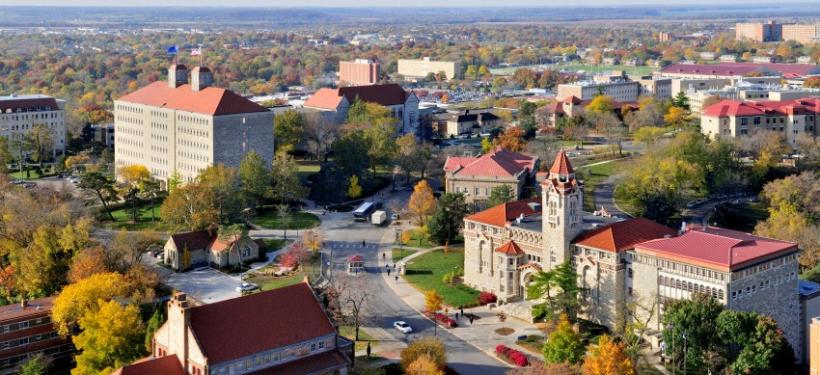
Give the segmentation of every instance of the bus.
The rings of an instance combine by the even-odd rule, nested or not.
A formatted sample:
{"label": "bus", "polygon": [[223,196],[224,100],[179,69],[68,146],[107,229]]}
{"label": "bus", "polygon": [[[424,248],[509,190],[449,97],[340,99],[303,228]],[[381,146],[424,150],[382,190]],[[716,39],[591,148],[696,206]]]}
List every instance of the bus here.
{"label": "bus", "polygon": [[362,221],[366,222],[370,220],[370,215],[377,207],[376,202],[363,202],[360,206],[353,211],[354,221]]}

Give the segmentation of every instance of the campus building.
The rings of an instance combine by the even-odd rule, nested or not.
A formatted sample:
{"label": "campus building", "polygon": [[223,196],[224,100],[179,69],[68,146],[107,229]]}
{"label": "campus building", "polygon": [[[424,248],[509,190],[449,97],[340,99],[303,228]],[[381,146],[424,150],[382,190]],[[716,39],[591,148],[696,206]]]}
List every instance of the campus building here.
{"label": "campus building", "polygon": [[610,96],[613,100],[621,102],[632,102],[637,101],[638,97],[641,93],[641,83],[633,81],[621,79],[608,82],[599,82],[585,81],[566,84],[559,84],[556,97],[556,100],[561,101],[567,98],[574,97],[583,100],[590,100],[598,95],[605,95]]}
{"label": "campus building", "polygon": [[573,265],[582,289],[583,317],[611,328],[632,316],[628,306],[639,304],[649,309],[636,312],[643,322],[649,320],[651,333],[646,338],[655,348],[659,343],[664,306],[675,300],[691,298],[693,293],[708,294],[731,309],[756,312],[774,317],[795,349],[796,358],[800,359],[803,345],[800,336],[799,302],[797,284],[797,244],[714,227],[684,225],[677,231],[642,218],[621,221],[582,212],[584,183],[578,180],[566,154],[562,151],[551,166],[548,177],[541,183],[541,198],[506,203],[466,217],[464,227],[465,253],[463,282],[477,289],[494,293],[502,301],[501,310],[524,319],[532,319],[532,306],[540,301],[526,300],[526,290],[536,272],[550,270],[567,261]]}
{"label": "campus building", "polygon": [[736,39],[741,40],[747,40],[761,42],[781,41],[783,37],[783,25],[770,20],[766,22],[741,23],[737,23],[735,29],[736,35]]}
{"label": "campus building", "polygon": [[43,354],[46,360],[51,361],[68,357],[75,351],[69,339],[59,336],[51,320],[51,311],[55,296],[51,296],[0,307],[0,374],[19,374],[19,365],[35,355]]}
{"label": "campus building", "polygon": [[354,86],[363,85],[370,85],[378,83],[380,74],[380,64],[366,59],[357,59],[353,61],[339,61],[339,80],[341,84]]}
{"label": "campus building", "polygon": [[443,72],[447,80],[453,79],[460,75],[460,67],[456,62],[450,61],[433,61],[428,57],[421,59],[399,59],[397,63],[397,73],[407,79],[414,80],[424,79],[430,74],[436,75]]}
{"label": "campus building", "polygon": [[[693,64],[681,63],[673,64],[653,73],[653,76],[660,78],[710,79],[717,78],[739,78],[751,80],[753,76],[770,77],[797,78],[820,74],[820,66],[812,64],[755,63],[745,62],[727,62],[714,64]],[[672,95],[676,94],[674,86]]]}
{"label": "campus building", "polygon": [[260,246],[244,232],[220,236],[216,228],[178,233],[171,235],[164,246],[163,263],[178,271],[205,266],[216,268],[235,267],[258,258]]}
{"label": "campus building", "polygon": [[183,293],[176,293],[168,303],[168,319],[153,335],[151,357],[117,370],[117,375],[143,375],[166,374],[172,375],[299,374],[348,374],[353,359],[353,343],[339,336],[310,286],[305,282],[298,284],[209,304],[197,306]]}
{"label": "campus building", "polygon": [[[20,95],[0,96],[0,137],[6,138],[9,142],[9,150],[15,159],[20,157],[20,145],[36,126],[41,125],[47,127],[51,134],[52,142],[49,152],[53,158],[65,153],[66,143],[65,108],[65,101],[49,96],[39,95]],[[32,153],[24,148],[23,153],[24,158]]]}
{"label": "campus building", "polygon": [[213,75],[207,67],[195,67],[190,73],[190,84],[187,67],[178,63],[169,67],[167,83],[160,81],[152,83],[114,101],[115,147],[115,164],[117,168],[137,164],[146,166],[154,178],[163,181],[177,173],[183,182],[193,181],[202,169],[218,164],[236,167],[247,152],[255,151],[269,164],[274,155],[273,112],[231,91],[213,86]]}
{"label": "campus building", "polygon": [[445,180],[445,189],[447,193],[463,193],[467,202],[481,207],[489,198],[493,189],[499,186],[508,185],[514,193],[517,200],[534,193],[529,189],[534,181],[538,163],[538,159],[530,156],[497,148],[492,151],[477,157],[468,157],[449,156],[444,164]]}
{"label": "campus building", "polygon": [[820,22],[815,23],[803,24],[791,24],[783,25],[782,30],[782,38],[786,41],[795,41],[805,45],[820,42]]}
{"label": "campus building", "polygon": [[755,101],[723,100],[704,109],[701,115],[701,132],[712,138],[721,137],[735,138],[749,135],[759,130],[773,131],[782,133],[788,143],[794,145],[800,134],[818,135],[817,129],[820,122],[817,117],[820,113],[820,98],[802,98],[793,100],[775,101]]}
{"label": "campus building", "polygon": [[357,100],[379,104],[388,108],[396,120],[397,134],[414,134],[420,137],[419,114],[419,100],[414,93],[406,91],[397,83],[342,87],[336,89],[328,88],[320,89],[304,103],[304,108],[321,112],[331,121],[342,124],[347,117],[347,113],[351,105]]}

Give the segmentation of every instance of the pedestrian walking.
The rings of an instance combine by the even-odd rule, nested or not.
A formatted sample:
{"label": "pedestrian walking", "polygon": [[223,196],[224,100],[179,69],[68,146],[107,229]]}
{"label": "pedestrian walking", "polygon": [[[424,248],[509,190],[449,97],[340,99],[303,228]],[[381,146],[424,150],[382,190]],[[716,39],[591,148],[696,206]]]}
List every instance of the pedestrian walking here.
{"label": "pedestrian walking", "polygon": [[472,314],[469,318],[470,325],[474,324],[473,323],[473,318]]}
{"label": "pedestrian walking", "polygon": [[368,341],[366,349],[366,352],[367,358],[370,358],[371,354],[371,346],[369,341]]}
{"label": "pedestrian walking", "polygon": [[365,247],[366,245],[365,240],[362,240],[362,247]]}
{"label": "pedestrian walking", "polygon": [[397,282],[399,278],[397,274],[395,277],[395,281]]}
{"label": "pedestrian walking", "polygon": [[386,254],[384,251],[382,255],[383,255],[383,260],[386,259]]}
{"label": "pedestrian walking", "polygon": [[391,270],[389,267],[387,270],[387,275],[390,276]]}
{"label": "pedestrian walking", "polygon": [[463,306],[460,306],[460,312],[463,317],[464,315],[464,311]]}
{"label": "pedestrian walking", "polygon": [[458,320],[459,314],[458,310],[456,313],[455,311],[455,320]]}

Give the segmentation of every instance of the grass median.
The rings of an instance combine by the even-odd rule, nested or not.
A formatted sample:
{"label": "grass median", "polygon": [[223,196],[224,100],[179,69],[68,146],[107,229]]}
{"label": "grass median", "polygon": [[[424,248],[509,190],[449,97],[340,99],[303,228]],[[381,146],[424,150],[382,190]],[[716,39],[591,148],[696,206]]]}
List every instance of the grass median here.
{"label": "grass median", "polygon": [[464,260],[464,252],[462,248],[451,249],[446,253],[442,250],[436,250],[412,259],[407,265],[407,271],[404,278],[422,292],[434,289],[442,296],[445,304],[455,307],[475,305],[480,292],[457,281],[453,283],[447,283],[443,280],[445,275],[463,268]]}

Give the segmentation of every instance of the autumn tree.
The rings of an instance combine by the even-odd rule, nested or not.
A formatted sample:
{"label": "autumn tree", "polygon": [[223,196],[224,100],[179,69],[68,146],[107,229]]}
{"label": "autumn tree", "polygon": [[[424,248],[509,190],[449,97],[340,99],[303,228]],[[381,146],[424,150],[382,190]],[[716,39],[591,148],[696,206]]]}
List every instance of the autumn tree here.
{"label": "autumn tree", "polygon": [[664,116],[664,120],[667,125],[677,127],[679,128],[685,125],[689,120],[689,114],[687,109],[681,107],[675,106],[670,106],[667,112]]}
{"label": "autumn tree", "polygon": [[543,350],[544,358],[547,363],[565,363],[575,364],[582,361],[585,350],[583,341],[579,333],[574,330],[566,315],[561,315],[555,329],[549,337],[544,345]]}
{"label": "autumn tree", "polygon": [[494,141],[494,146],[506,150],[515,152],[519,152],[523,151],[526,143],[523,138],[524,136],[522,129],[518,127],[509,127],[498,137]]}
{"label": "autumn tree", "polygon": [[453,241],[458,236],[463,225],[463,222],[468,210],[463,194],[459,193],[445,193],[439,200],[435,213],[432,216],[427,227],[430,234],[430,238],[439,244],[446,245]]}
{"label": "autumn tree", "polygon": [[45,354],[39,353],[29,357],[26,361],[22,363],[19,368],[19,375],[42,375],[46,374],[48,369],[50,365],[50,361],[46,359]]}
{"label": "autumn tree", "polygon": [[132,288],[123,275],[113,272],[95,274],[65,287],[55,299],[51,313],[52,319],[59,334],[67,336],[73,333],[78,327],[79,320],[91,311],[95,311],[99,307],[97,303],[99,300],[108,301],[118,298],[127,298]]}
{"label": "autumn tree", "polygon": [[444,375],[444,371],[439,368],[432,358],[428,355],[422,355],[417,358],[409,365],[405,371],[405,374],[410,375]]}
{"label": "autumn tree", "polygon": [[434,196],[432,190],[426,180],[422,180],[416,184],[416,185],[408,203],[408,209],[417,217],[417,225],[421,226],[427,222],[427,217],[433,213],[434,213],[436,206],[436,201]]}
{"label": "autumn tree", "polygon": [[218,222],[218,214],[213,204],[213,192],[198,183],[194,182],[179,186],[171,191],[160,208],[160,214],[163,222],[169,226],[172,231],[182,231],[203,229],[213,224]]}
{"label": "autumn tree", "polygon": [[402,170],[405,174],[406,183],[410,182],[411,172],[422,171],[424,166],[430,157],[430,149],[425,145],[419,145],[414,134],[407,134],[395,140],[398,150],[396,159],[396,163]]}
{"label": "autumn tree", "polygon": [[96,302],[97,306],[82,316],[79,320],[80,333],[72,338],[73,343],[80,353],[75,358],[78,365],[71,371],[72,375],[80,375],[106,373],[129,363],[142,356],[144,352],[143,341],[144,327],[137,307],[132,305],[122,305],[117,301]]}
{"label": "autumn tree", "polygon": [[611,337],[607,335],[603,335],[598,338],[598,343],[592,346],[587,354],[583,364],[582,369],[584,375],[634,375],[636,372],[632,360],[628,357],[624,351],[624,345],[613,341]]}
{"label": "autumn tree", "polygon": [[362,195],[362,188],[360,184],[359,185],[359,180],[358,176],[354,174],[349,179],[347,194],[351,199],[356,199]]}
{"label": "autumn tree", "polygon": [[137,223],[139,216],[140,187],[142,186],[143,181],[150,179],[151,175],[149,169],[143,165],[135,164],[136,165],[123,166],[118,169],[117,172],[123,183],[120,188],[120,194],[125,200],[127,205],[130,209],[133,221]]}
{"label": "autumn tree", "polygon": [[8,165],[12,162],[13,158],[10,151],[8,138],[0,135],[0,173],[8,173]]}
{"label": "autumn tree", "polygon": [[111,221],[115,221],[110,209],[108,203],[117,199],[117,194],[114,188],[114,182],[100,172],[86,172],[81,178],[78,187],[82,189],[94,192],[97,196],[105,211],[108,215]]}
{"label": "autumn tree", "polygon": [[36,124],[31,127],[29,132],[25,133],[24,142],[25,147],[30,153],[30,157],[32,161],[39,163],[41,169],[43,161],[51,158],[51,153],[54,148],[54,137],[50,128],[44,124]]}
{"label": "autumn tree", "polygon": [[73,257],[67,277],[68,277],[69,282],[74,283],[91,276],[95,274],[104,273],[109,271],[104,262],[105,250],[102,246],[90,247],[79,252]]}
{"label": "autumn tree", "polygon": [[615,109],[614,105],[614,101],[612,97],[607,95],[596,95],[584,109],[585,112],[598,113],[604,113],[611,112]]}
{"label": "autumn tree", "polygon": [[338,126],[325,117],[321,113],[305,114],[305,126],[303,134],[305,139],[308,151],[315,159],[325,161],[327,155],[331,149],[334,142],[338,137]]}
{"label": "autumn tree", "polygon": [[581,375],[581,369],[576,365],[572,365],[568,363],[546,363],[539,361],[533,361],[526,367],[513,369],[506,372],[506,375]]}
{"label": "autumn tree", "polygon": [[302,241],[305,246],[309,249],[315,253],[321,249],[323,245],[323,233],[319,230],[307,230],[303,232]]}
{"label": "autumn tree", "polygon": [[425,311],[428,313],[435,313],[441,310],[443,303],[443,299],[439,293],[435,289],[431,289],[424,293],[425,297]]}
{"label": "autumn tree", "polygon": [[447,362],[446,353],[446,349],[443,343],[438,339],[434,337],[425,337],[413,341],[404,349],[402,351],[400,355],[400,364],[403,369],[408,369],[411,364],[421,357],[427,357],[432,360],[436,367],[440,369],[445,367]]}
{"label": "autumn tree", "polygon": [[271,180],[273,183],[272,198],[281,203],[286,203],[300,200],[307,196],[308,192],[302,183],[299,177],[299,166],[293,157],[285,153],[280,152],[276,156],[273,161],[271,169]]}

